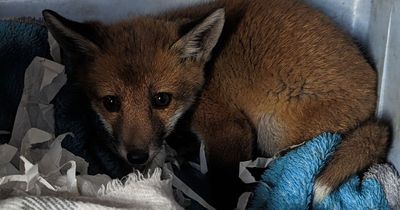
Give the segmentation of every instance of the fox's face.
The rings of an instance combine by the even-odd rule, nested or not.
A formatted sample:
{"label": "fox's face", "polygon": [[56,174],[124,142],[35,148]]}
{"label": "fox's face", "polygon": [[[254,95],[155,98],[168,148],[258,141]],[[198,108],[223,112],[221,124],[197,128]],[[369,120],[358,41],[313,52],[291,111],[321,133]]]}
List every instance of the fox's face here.
{"label": "fox's face", "polygon": [[54,12],[46,10],[43,14],[47,26],[66,54],[79,80],[91,102],[91,105],[103,123],[105,128],[114,139],[113,148],[126,160],[133,165],[138,167],[146,164],[156,155],[165,137],[173,130],[175,125],[182,115],[191,107],[204,84],[204,65],[210,59],[211,52],[218,40],[224,23],[224,11],[219,9],[182,34],[182,23],[152,18],[138,18],[107,26],[97,22],[80,23],[68,20]]}

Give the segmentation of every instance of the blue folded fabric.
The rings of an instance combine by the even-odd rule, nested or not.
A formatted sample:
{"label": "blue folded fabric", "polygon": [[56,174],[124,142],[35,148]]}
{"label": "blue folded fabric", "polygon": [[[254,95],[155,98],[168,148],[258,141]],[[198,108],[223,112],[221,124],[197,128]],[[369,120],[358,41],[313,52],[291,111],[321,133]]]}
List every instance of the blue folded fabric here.
{"label": "blue folded fabric", "polygon": [[[22,95],[25,71],[35,56],[39,56],[47,58],[49,57],[49,46],[47,42],[47,30],[43,25],[32,23],[25,23],[20,21],[4,20],[0,20],[0,130],[11,131],[13,126],[15,116],[20,99]],[[0,143],[4,143],[5,140],[0,138]]]}
{"label": "blue folded fabric", "polygon": [[269,165],[267,170],[262,175],[261,180],[254,192],[254,196],[250,204],[250,209],[308,209],[311,207],[314,209],[389,209],[384,190],[378,181],[372,178],[367,178],[361,181],[356,175],[343,184],[326,198],[319,203],[312,205],[312,197],[314,180],[325,164],[329,161],[329,157],[333,154],[335,147],[341,142],[341,135],[326,133],[319,136],[281,157],[277,159]]}

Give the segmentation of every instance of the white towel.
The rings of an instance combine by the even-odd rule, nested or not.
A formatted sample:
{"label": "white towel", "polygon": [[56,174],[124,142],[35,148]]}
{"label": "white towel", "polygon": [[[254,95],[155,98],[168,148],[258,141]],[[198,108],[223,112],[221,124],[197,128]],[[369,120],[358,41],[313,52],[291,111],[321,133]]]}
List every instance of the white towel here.
{"label": "white towel", "polygon": [[145,177],[140,174],[129,174],[124,184],[117,180],[113,180],[98,190],[97,194],[93,196],[76,196],[65,193],[60,193],[50,196],[21,196],[11,197],[0,201],[0,209],[17,210],[33,209],[34,210],[56,210],[61,209],[68,210],[119,209],[144,209],[148,210],[169,209],[183,209],[174,199],[172,190],[171,179],[161,180],[161,170],[157,168],[151,176]]}

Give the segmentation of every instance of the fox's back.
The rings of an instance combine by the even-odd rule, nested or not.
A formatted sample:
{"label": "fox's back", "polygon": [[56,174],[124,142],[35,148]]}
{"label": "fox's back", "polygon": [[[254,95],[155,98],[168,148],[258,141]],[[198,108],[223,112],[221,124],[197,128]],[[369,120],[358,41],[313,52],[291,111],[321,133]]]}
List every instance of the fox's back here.
{"label": "fox's back", "polygon": [[[272,98],[283,102],[309,100],[316,98],[323,100],[365,100],[372,104],[375,100],[374,96],[376,75],[359,51],[350,38],[345,35],[324,16],[303,4],[293,0],[253,0],[244,5],[243,13],[238,24],[232,27],[237,27],[227,31],[232,31],[218,53],[214,63],[213,80],[214,85],[209,91],[216,89],[229,89],[233,97],[244,96],[243,103],[254,101],[260,102],[261,95],[267,97],[261,102],[267,105]],[[227,27],[229,27],[230,16],[227,10]]]}
{"label": "fox's back", "polygon": [[[283,127],[294,127],[303,133],[284,137],[286,142],[282,147],[305,140],[325,131],[344,132],[352,128],[358,123],[365,120],[373,113],[376,99],[376,74],[350,38],[339,29],[325,16],[301,2],[294,0],[256,0],[248,1],[237,0],[233,1],[218,1],[173,12],[166,15],[169,19],[182,18],[195,19],[208,14],[217,8],[224,7],[226,12],[225,26],[219,42],[214,50],[214,54],[210,64],[210,80],[203,94],[203,98],[214,100],[245,112],[253,124],[257,128],[267,114],[276,116],[276,121],[287,122]],[[292,112],[303,115],[290,119]],[[334,106],[329,113],[325,111]],[[343,120],[343,116],[352,116]],[[317,112],[322,107],[323,113]]]}

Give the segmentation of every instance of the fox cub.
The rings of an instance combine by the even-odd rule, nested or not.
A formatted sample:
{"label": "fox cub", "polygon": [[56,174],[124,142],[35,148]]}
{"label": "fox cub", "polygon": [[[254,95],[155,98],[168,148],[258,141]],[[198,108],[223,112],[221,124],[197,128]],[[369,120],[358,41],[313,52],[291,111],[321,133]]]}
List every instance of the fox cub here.
{"label": "fox cub", "polygon": [[336,132],[344,134],[344,138],[329,163],[316,179],[314,187],[314,201],[320,201],[350,176],[385,158],[388,138],[387,127],[370,119],[374,114],[376,99],[377,74],[350,39],[331,23],[329,19],[297,0],[221,0],[168,11],[158,15],[138,17],[108,25],[98,22],[79,23],[65,18],[50,10],[42,11],[47,26],[70,60],[87,95],[108,132],[114,137],[113,149],[133,166],[138,167],[148,164],[158,151],[163,141],[174,129],[178,121],[190,110],[190,128],[206,145],[210,178],[215,188],[214,197],[225,195],[232,200],[239,193],[230,186],[238,186],[238,162],[252,158],[255,150],[265,156],[271,156],[283,149],[310,139],[324,132]]}

